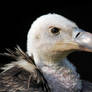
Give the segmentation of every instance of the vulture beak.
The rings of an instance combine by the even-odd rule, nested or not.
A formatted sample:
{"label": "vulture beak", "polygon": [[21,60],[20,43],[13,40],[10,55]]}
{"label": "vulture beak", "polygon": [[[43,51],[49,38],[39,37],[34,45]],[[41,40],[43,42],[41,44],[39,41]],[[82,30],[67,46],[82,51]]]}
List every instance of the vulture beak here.
{"label": "vulture beak", "polygon": [[79,48],[78,49],[78,50],[85,51],[92,52],[92,33],[87,32],[81,29],[78,29],[74,31],[73,34],[74,42],[76,42],[77,43]]}

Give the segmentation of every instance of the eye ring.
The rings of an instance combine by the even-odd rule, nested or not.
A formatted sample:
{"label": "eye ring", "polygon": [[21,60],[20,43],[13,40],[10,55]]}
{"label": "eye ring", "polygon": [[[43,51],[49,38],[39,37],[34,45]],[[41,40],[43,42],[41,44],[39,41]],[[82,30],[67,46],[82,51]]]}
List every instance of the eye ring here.
{"label": "eye ring", "polygon": [[60,32],[60,28],[56,27],[54,27],[50,29],[51,33],[54,34],[59,34]]}

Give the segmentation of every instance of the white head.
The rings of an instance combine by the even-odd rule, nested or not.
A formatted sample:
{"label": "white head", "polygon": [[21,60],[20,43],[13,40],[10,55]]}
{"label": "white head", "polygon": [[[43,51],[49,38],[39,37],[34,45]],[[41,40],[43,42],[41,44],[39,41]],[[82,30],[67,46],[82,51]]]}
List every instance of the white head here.
{"label": "white head", "polygon": [[40,17],[35,21],[33,23],[28,33],[27,46],[27,51],[29,55],[33,55],[33,56],[37,64],[39,60],[40,61],[46,61],[50,62],[48,61],[54,62],[54,61],[56,62],[63,58],[65,58],[68,54],[74,50],[81,50],[82,48],[81,49],[80,45],[78,41],[81,39],[75,40],[79,37],[80,33],[84,33],[86,32],[81,32],[81,31],[75,23],[71,21],[60,15],[56,14],[46,14],[48,15],[44,15]]}

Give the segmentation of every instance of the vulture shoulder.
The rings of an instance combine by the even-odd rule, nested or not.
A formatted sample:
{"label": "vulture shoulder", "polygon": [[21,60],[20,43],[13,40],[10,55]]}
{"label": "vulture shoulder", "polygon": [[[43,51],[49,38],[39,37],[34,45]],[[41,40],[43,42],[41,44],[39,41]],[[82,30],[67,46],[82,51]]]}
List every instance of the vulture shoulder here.
{"label": "vulture shoulder", "polygon": [[83,80],[82,83],[82,85],[83,87],[81,92],[92,92],[92,83],[91,83],[87,81]]}
{"label": "vulture shoulder", "polygon": [[[50,92],[50,89],[47,83],[47,82],[44,77],[40,70],[37,68],[32,58],[30,57],[25,53],[18,47],[18,49],[17,47],[15,52],[14,52],[10,50],[8,50],[8,53],[5,53],[3,54],[11,57],[15,59],[17,61],[10,64],[7,64],[7,67],[4,67],[5,70],[4,71],[0,73],[0,92]],[[30,69],[29,71],[29,67],[30,65]]]}

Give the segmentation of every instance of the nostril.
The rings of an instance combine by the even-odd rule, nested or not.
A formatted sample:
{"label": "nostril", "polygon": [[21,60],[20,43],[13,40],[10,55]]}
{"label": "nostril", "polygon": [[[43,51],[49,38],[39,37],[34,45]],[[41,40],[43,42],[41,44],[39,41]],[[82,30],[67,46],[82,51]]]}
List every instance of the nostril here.
{"label": "nostril", "polygon": [[79,36],[81,32],[80,33],[79,31],[75,37],[76,38]]}

